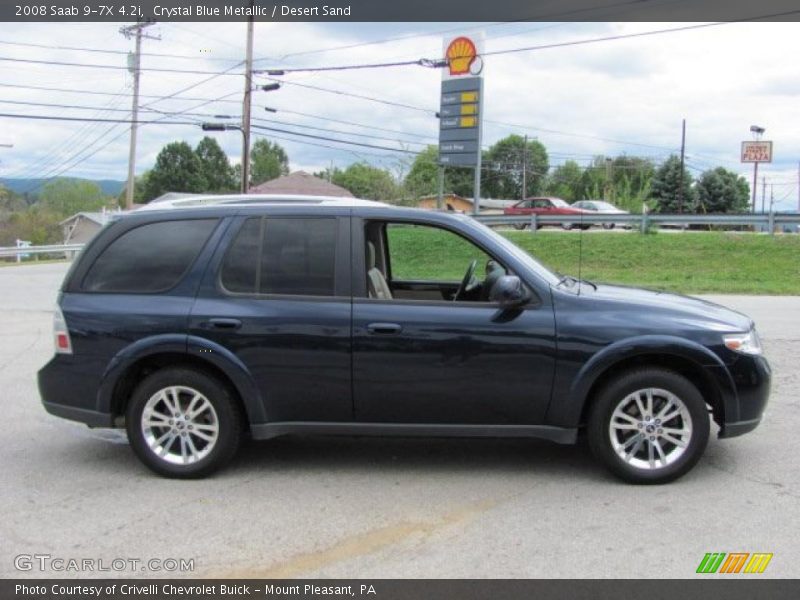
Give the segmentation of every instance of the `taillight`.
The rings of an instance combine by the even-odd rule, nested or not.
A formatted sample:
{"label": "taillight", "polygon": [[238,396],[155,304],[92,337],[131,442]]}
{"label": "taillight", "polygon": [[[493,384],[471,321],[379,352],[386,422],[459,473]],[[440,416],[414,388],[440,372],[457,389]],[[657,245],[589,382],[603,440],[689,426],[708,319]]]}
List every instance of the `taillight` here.
{"label": "taillight", "polygon": [[56,307],[54,314],[54,319],[53,323],[54,329],[55,352],[62,354],[72,354],[72,347],[68,329],[62,312],[59,307]]}

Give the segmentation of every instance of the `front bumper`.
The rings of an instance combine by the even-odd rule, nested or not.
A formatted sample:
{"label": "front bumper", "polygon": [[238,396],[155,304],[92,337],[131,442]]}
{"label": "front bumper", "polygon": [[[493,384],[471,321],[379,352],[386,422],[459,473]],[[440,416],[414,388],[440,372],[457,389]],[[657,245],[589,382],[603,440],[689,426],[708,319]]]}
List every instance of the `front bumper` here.
{"label": "front bumper", "polygon": [[735,362],[727,367],[736,389],[737,401],[731,405],[726,406],[724,421],[721,425],[719,433],[719,438],[730,438],[745,434],[755,429],[760,423],[769,398],[772,373],[768,361],[762,356],[751,356],[744,355],[737,357]]}

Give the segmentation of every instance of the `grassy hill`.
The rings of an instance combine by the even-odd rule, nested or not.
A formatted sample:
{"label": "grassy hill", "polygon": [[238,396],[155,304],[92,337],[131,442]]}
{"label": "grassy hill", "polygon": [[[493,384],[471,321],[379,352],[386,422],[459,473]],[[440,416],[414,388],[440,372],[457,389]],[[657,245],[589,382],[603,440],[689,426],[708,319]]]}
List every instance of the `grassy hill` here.
{"label": "grassy hill", "polygon": [[[19,194],[23,194],[27,191],[32,194],[36,194],[43,186],[51,180],[38,178],[4,178],[0,177],[0,184],[12,191]],[[93,180],[83,179],[81,180],[91,181],[99,185],[105,195],[112,196],[117,196],[122,190],[125,184],[125,181],[107,180]],[[80,179],[82,178],[54,178],[57,179]]]}

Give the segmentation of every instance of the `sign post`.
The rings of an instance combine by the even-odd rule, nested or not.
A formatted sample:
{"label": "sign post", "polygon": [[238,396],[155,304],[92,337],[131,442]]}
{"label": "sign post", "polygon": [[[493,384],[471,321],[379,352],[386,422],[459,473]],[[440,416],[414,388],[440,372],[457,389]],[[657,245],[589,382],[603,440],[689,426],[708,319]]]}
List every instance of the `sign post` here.
{"label": "sign post", "polygon": [[482,36],[475,39],[462,36],[445,39],[444,48],[447,65],[443,71],[440,101],[440,111],[439,162],[440,166],[471,167],[475,168],[474,187],[473,214],[478,214],[480,197],[482,121],[484,100],[483,95],[483,62],[481,55],[483,48]]}
{"label": "sign post", "polygon": [[764,162],[768,163],[772,162],[772,141],[767,141],[758,140],[754,141],[743,141],[741,145],[741,163],[754,163],[754,170],[752,192],[752,212],[756,212],[756,195],[758,171],[758,166],[760,162]]}

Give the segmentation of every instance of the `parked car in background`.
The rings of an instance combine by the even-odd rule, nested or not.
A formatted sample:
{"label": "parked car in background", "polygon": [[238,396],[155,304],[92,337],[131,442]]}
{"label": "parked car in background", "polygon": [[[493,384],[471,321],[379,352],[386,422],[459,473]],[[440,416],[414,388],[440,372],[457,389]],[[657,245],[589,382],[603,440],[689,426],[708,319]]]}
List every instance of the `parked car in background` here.
{"label": "parked car in background", "polygon": [[[582,200],[573,203],[571,207],[587,211],[612,215],[629,214],[629,212],[620,209],[608,202],[600,200]],[[604,223],[601,225],[606,229],[613,229],[617,223],[612,222]]]}
{"label": "parked car in background", "polygon": [[[535,214],[545,216],[563,215],[578,216],[589,211],[571,206],[564,199],[553,197],[535,197],[523,200],[511,207],[505,208],[504,215],[522,216]],[[576,224],[570,221],[561,223],[561,226],[565,229],[572,229]],[[531,225],[527,223],[514,224],[515,228],[521,230]],[[591,225],[587,224],[582,226],[584,229],[588,229]],[[541,224],[537,224],[537,229],[541,227]]]}

